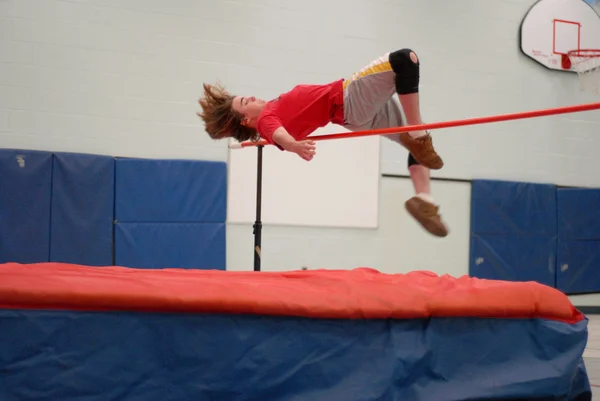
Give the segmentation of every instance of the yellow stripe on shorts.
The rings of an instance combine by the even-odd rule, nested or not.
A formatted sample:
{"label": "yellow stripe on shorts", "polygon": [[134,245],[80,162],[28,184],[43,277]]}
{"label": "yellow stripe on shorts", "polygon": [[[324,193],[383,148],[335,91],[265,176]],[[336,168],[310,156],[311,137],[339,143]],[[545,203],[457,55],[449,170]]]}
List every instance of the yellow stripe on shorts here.
{"label": "yellow stripe on shorts", "polygon": [[384,72],[388,72],[392,70],[391,64],[387,61],[377,64],[373,63],[367,66],[358,72],[354,73],[351,78],[345,80],[343,84],[344,89],[352,82],[357,80],[363,77],[378,73]]}

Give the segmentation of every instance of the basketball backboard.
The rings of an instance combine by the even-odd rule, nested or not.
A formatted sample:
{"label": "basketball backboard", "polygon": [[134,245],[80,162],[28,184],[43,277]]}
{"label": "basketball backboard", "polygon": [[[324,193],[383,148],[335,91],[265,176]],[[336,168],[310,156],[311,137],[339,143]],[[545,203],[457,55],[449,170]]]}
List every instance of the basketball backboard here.
{"label": "basketball backboard", "polygon": [[521,51],[533,60],[550,69],[566,71],[577,72],[566,56],[570,52],[589,50],[596,50],[600,52],[600,0],[539,0],[527,12],[521,24],[520,33],[520,39]]}

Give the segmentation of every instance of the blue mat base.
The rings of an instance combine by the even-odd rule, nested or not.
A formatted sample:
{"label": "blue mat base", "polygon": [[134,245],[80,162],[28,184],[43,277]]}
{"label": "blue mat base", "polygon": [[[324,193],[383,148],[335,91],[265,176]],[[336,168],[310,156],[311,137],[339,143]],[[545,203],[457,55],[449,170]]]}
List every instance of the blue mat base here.
{"label": "blue mat base", "polygon": [[0,310],[0,365],[2,369],[1,400],[69,401],[74,400],[141,400],[145,401],[194,400],[229,401],[234,400],[391,401],[402,400],[421,401],[497,400],[518,399],[541,400],[590,400],[590,388],[581,356],[587,340],[587,320],[572,324],[535,319],[422,319],[395,321],[385,320],[328,320],[225,315],[105,313]]}

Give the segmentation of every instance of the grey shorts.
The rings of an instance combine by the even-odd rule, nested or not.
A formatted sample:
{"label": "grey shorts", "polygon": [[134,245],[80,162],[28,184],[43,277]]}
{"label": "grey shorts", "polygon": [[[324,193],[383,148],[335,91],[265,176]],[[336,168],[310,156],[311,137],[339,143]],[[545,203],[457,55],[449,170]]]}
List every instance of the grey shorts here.
{"label": "grey shorts", "polygon": [[[343,85],[344,89],[344,127],[351,131],[357,131],[402,126],[406,124],[404,114],[395,89],[395,74],[389,62],[389,52],[373,61],[344,81]],[[398,142],[398,134],[391,134],[383,136]]]}

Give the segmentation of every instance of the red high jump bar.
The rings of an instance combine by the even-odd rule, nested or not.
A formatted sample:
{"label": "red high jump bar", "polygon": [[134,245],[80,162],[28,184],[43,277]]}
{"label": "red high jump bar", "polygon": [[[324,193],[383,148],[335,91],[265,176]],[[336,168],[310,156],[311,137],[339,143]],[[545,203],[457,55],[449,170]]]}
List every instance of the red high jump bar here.
{"label": "red high jump bar", "polygon": [[[375,135],[392,134],[411,131],[454,127],[479,124],[538,117],[587,111],[600,109],[600,102],[538,110],[475,118],[417,125],[398,127],[394,127],[372,130],[359,131],[335,134],[330,134],[314,136],[310,136],[306,138],[316,141],[347,138],[359,137]],[[248,147],[269,145],[265,140],[261,140],[254,142],[248,141],[240,143],[229,144],[229,148],[238,149]]]}

